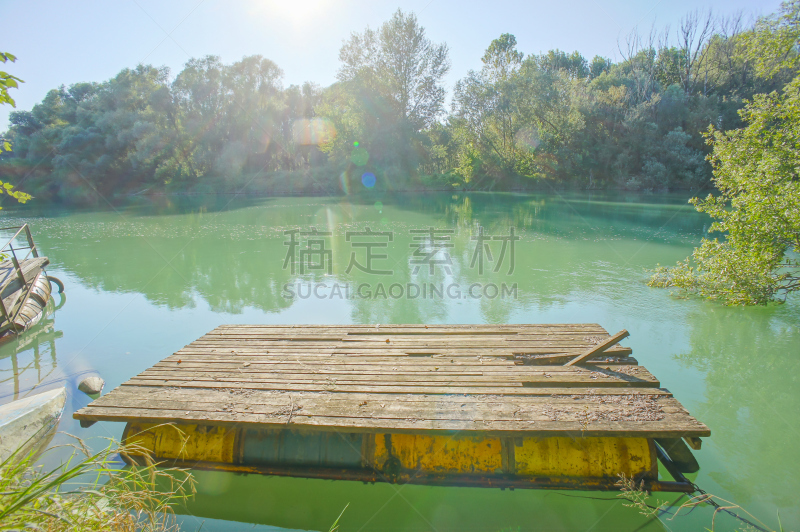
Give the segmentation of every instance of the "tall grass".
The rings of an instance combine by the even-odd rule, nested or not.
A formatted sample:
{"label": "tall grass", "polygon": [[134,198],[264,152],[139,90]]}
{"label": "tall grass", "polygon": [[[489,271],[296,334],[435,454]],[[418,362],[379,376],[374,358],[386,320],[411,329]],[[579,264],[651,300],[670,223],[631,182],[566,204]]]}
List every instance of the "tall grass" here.
{"label": "tall grass", "polygon": [[681,514],[687,514],[692,510],[700,506],[710,506],[714,508],[713,514],[711,518],[711,528],[704,527],[705,532],[716,532],[718,514],[725,513],[737,519],[740,526],[736,531],[747,532],[785,532],[779,520],[777,530],[770,527],[737,504],[731,502],[711,494],[687,495],[688,499],[676,508],[674,512],[670,512],[666,509],[671,505],[666,501],[656,500],[655,505],[650,502],[651,494],[645,489],[643,481],[637,483],[634,479],[626,477],[623,473],[616,484],[620,489],[618,496],[625,500],[623,506],[638,509],[640,514],[650,519],[658,520],[669,530],[671,530],[662,517],[669,516],[665,521],[672,521]]}
{"label": "tall grass", "polygon": [[[178,531],[171,506],[195,494],[195,480],[187,470],[172,468],[157,468],[147,451],[136,445],[123,445],[111,439],[105,449],[93,454],[77,437],[70,457],[58,467],[47,469],[37,464],[36,452],[24,454],[18,450],[0,465],[0,530],[87,531]],[[127,466],[119,460],[119,455],[135,455],[145,460],[143,465]]]}

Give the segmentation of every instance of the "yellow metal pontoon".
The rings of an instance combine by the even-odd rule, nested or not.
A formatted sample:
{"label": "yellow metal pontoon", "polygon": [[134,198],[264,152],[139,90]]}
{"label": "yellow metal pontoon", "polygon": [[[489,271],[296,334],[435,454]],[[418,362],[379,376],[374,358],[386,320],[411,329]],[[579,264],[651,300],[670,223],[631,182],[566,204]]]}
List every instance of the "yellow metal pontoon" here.
{"label": "yellow metal pontoon", "polygon": [[[189,467],[301,477],[450,485],[525,488],[614,489],[620,474],[643,481],[649,490],[692,491],[694,487],[683,475],[699,468],[685,442],[697,450],[710,429],[692,417],[660,382],[632,357],[630,349],[615,344],[628,333],[611,336],[597,324],[560,325],[221,326],[74,414],[85,425],[99,420],[128,422],[123,439],[138,442],[157,459]],[[659,479],[658,460],[665,465],[672,479]]]}

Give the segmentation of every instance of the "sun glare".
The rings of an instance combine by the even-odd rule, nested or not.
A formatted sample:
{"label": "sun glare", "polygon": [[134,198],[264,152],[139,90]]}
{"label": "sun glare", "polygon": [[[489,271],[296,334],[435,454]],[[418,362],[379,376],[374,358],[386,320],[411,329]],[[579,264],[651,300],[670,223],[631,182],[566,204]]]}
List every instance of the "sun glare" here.
{"label": "sun glare", "polygon": [[288,22],[294,26],[301,26],[307,24],[320,18],[327,13],[328,9],[333,0],[305,0],[287,1],[265,0],[254,0],[251,4],[253,14],[261,17],[276,18],[280,20]]}

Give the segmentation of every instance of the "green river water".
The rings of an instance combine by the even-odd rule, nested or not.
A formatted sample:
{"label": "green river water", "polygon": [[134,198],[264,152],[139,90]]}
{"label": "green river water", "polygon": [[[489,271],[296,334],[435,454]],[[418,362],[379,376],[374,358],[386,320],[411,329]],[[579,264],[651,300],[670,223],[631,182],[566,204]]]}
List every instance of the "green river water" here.
{"label": "green river water", "polygon": [[[66,383],[70,394],[60,430],[85,438],[95,448],[106,444],[102,437],[121,437],[123,424],[102,422],[82,430],[71,414],[91,401],[75,387],[83,376],[97,372],[106,380],[107,392],[222,323],[289,324],[320,323],[599,323],[611,333],[626,328],[632,335],[624,343],[679,401],[713,432],[696,455],[702,467],[695,482],[709,492],[740,505],[772,527],[778,527],[778,513],[786,530],[800,530],[800,380],[800,297],[783,304],[754,308],[730,308],[646,287],[647,268],[685,258],[710,224],[686,203],[687,196],[442,194],[404,197],[299,198],[165,197],[96,210],[61,210],[40,205],[2,210],[5,226],[30,223],[37,244],[52,263],[48,271],[66,283],[66,304],[31,333],[0,348],[0,402],[5,402]],[[342,531],[659,530],[702,530],[711,525],[712,511],[706,506],[662,523],[647,520],[610,493],[401,486],[197,472],[199,495],[179,512],[184,530],[327,530],[346,504]],[[331,234],[316,237],[331,254],[312,256],[304,272],[284,262],[289,251],[287,231],[313,229]],[[347,240],[347,232],[367,229],[392,233],[386,247],[373,249],[371,273],[348,267],[353,252],[362,267],[366,250]],[[452,264],[417,264],[428,249],[421,238],[429,228],[449,230],[446,249]],[[480,226],[488,236],[515,236],[513,271],[509,248],[502,254],[503,239],[487,240],[483,271],[472,261]],[[408,284],[456,285],[444,297],[408,297]],[[383,296],[376,287],[382,283],[387,291],[395,282],[405,291],[401,297]],[[335,291],[332,286],[353,291],[368,282],[370,298]],[[731,530],[737,523],[718,516],[717,530]],[[308,298],[307,283],[325,283]],[[494,298],[494,288],[505,283],[509,291]],[[661,494],[658,499],[680,502],[677,494]],[[475,282],[482,297],[470,297],[468,290]]]}

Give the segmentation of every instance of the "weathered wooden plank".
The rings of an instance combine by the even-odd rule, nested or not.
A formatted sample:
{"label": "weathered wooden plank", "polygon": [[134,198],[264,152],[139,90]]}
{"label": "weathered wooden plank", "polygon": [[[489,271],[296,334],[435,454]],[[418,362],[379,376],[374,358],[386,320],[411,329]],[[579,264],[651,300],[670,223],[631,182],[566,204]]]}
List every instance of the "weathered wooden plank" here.
{"label": "weathered wooden plank", "polygon": [[[325,401],[336,401],[377,402],[431,403],[450,402],[456,404],[495,402],[524,405],[531,401],[543,400],[548,401],[552,398],[566,397],[576,402],[588,398],[599,401],[615,401],[619,398],[640,397],[673,397],[669,391],[661,388],[626,389],[614,388],[576,388],[533,388],[527,396],[501,395],[452,395],[396,394],[387,393],[375,394],[366,393],[296,392],[291,395],[298,400],[320,398]],[[106,401],[116,401],[115,397],[145,397],[154,396],[168,400],[188,400],[235,403],[240,404],[257,403],[271,404],[275,401],[285,401],[287,395],[281,391],[226,388],[189,388],[154,386],[122,386],[96,400],[97,405]]]}
{"label": "weathered wooden plank", "polygon": [[398,349],[407,347],[414,348],[425,346],[434,345],[445,349],[451,346],[461,349],[465,348],[510,349],[519,350],[531,347],[538,348],[548,347],[559,348],[569,348],[585,350],[593,346],[595,342],[578,339],[529,339],[513,340],[501,338],[489,340],[477,341],[462,339],[449,341],[445,339],[415,340],[404,337],[400,339],[381,337],[376,337],[369,339],[362,339],[350,341],[320,341],[281,339],[200,339],[183,347],[194,346],[198,347],[235,346],[249,347],[272,346],[279,347],[283,346],[292,349],[305,348],[310,350],[331,349],[384,349],[388,347]]}
{"label": "weathered wooden plank", "polygon": [[232,380],[242,382],[271,382],[356,384],[362,382],[377,385],[387,383],[405,384],[410,383],[432,386],[467,385],[515,386],[534,385],[544,382],[555,384],[577,382],[600,386],[628,385],[632,383],[644,386],[658,386],[658,380],[644,368],[639,366],[597,366],[590,368],[571,368],[567,370],[562,366],[538,366],[518,367],[516,372],[497,373],[493,372],[447,372],[409,373],[402,370],[387,372],[348,372],[318,369],[301,373],[289,373],[249,366],[244,366],[232,370],[228,368],[184,368],[181,363],[170,366],[154,367],[144,371],[138,377],[151,378]]}
{"label": "weathered wooden plank", "polygon": [[288,378],[303,378],[303,376],[318,375],[333,376],[337,375],[350,376],[364,376],[366,381],[371,378],[389,377],[394,380],[399,377],[422,375],[426,378],[441,378],[448,377],[448,380],[463,378],[481,377],[500,382],[512,382],[523,381],[535,377],[551,378],[556,382],[560,379],[578,375],[598,378],[602,376],[623,378],[627,377],[650,381],[654,381],[655,377],[644,368],[639,366],[614,366],[598,365],[591,367],[570,368],[563,366],[513,366],[503,369],[494,367],[462,369],[461,371],[451,371],[448,366],[432,366],[428,370],[420,369],[414,370],[415,366],[397,366],[389,369],[381,368],[371,371],[363,367],[348,369],[348,366],[329,368],[322,364],[301,368],[301,372],[288,372],[272,366],[266,367],[251,363],[239,364],[232,367],[220,367],[216,365],[189,365],[182,363],[158,364],[147,370],[143,374],[153,371],[164,374],[212,374],[242,376],[275,375]]}
{"label": "weathered wooden plank", "polygon": [[[247,362],[261,364],[267,367],[277,367],[287,364],[293,364],[301,367],[332,366],[343,366],[355,368],[366,366],[373,366],[380,368],[407,366],[435,367],[444,365],[456,368],[484,367],[499,368],[509,368],[516,367],[517,363],[513,358],[485,358],[481,360],[465,357],[458,359],[433,356],[417,357],[353,357],[325,356],[269,355],[263,356],[256,354],[231,357],[216,356],[212,354],[177,354],[166,358],[157,364],[176,364],[178,360],[188,363],[201,364],[230,364],[237,367]],[[615,360],[616,363],[630,358],[624,357]],[[413,359],[418,359],[415,364]]]}
{"label": "weathered wooden plank", "polygon": [[474,334],[444,335],[433,335],[419,334],[397,335],[383,333],[364,335],[341,335],[307,334],[299,335],[283,334],[261,335],[204,335],[192,343],[248,343],[252,344],[281,342],[289,344],[306,344],[310,346],[325,345],[354,345],[358,343],[370,344],[385,343],[387,339],[391,342],[408,343],[415,344],[421,342],[439,343],[474,344],[482,345],[496,343],[509,343],[514,345],[530,343],[537,344],[556,342],[564,342],[568,345],[572,345],[584,347],[593,346],[609,337],[604,333],[553,334],[530,335],[526,334],[504,335],[482,335]]}
{"label": "weathered wooden plank", "polygon": [[[438,394],[442,395],[461,394],[513,395],[531,395],[530,391],[536,387],[518,386],[481,386],[451,385],[447,386],[401,385],[383,385],[347,384],[328,382],[309,383],[265,382],[226,380],[175,378],[135,377],[121,385],[180,387],[253,389],[285,391],[317,391],[373,393]],[[587,382],[579,381],[563,381],[557,384],[563,388],[607,385],[605,381],[595,381]],[[641,388],[657,387],[658,383],[643,387],[640,383],[616,382],[611,385],[621,388]],[[553,382],[541,382],[541,387],[553,387]]]}
{"label": "weathered wooden plank", "polygon": [[604,340],[585,352],[566,363],[565,366],[572,366],[576,365],[601,354],[605,351],[625,338],[629,336],[628,330],[623,330],[605,340]]}
{"label": "weathered wooden plank", "polygon": [[297,402],[309,401],[321,404],[334,404],[356,406],[398,403],[422,408],[434,404],[438,408],[474,409],[481,405],[489,404],[501,409],[506,405],[513,411],[546,404],[594,404],[633,405],[646,400],[656,400],[673,397],[668,391],[661,389],[634,389],[584,388],[558,389],[556,393],[550,394],[537,390],[538,394],[529,396],[484,395],[480,397],[460,395],[361,393],[299,392],[289,394],[267,390],[234,389],[143,386],[124,386],[94,401],[95,406],[108,405],[129,406],[132,399],[162,401],[202,402],[237,406],[286,404],[290,400]]}
{"label": "weathered wooden plank", "polygon": [[307,330],[295,330],[252,332],[239,331],[231,332],[211,331],[200,338],[215,338],[256,339],[261,338],[268,339],[273,338],[310,339],[321,338],[332,340],[338,339],[351,341],[385,336],[411,339],[423,337],[458,339],[471,338],[485,339],[498,338],[504,338],[509,340],[530,338],[537,339],[555,338],[560,339],[576,339],[594,338],[600,335],[604,338],[608,336],[604,329],[599,328],[581,329],[546,329],[492,330],[478,331],[462,329],[453,330],[443,329],[432,330],[426,329],[374,329],[361,331],[349,330],[334,330],[319,328],[311,328]]}
{"label": "weathered wooden plank", "polygon": [[285,415],[271,416],[234,412],[217,413],[211,418],[208,412],[193,410],[169,410],[151,409],[141,410],[125,408],[103,408],[88,406],[81,410],[82,419],[120,421],[134,418],[141,422],[210,423],[216,425],[230,424],[236,426],[251,424],[266,427],[312,428],[353,432],[377,432],[381,431],[414,433],[475,431],[487,436],[551,436],[557,434],[571,434],[587,437],[613,434],[620,437],[635,436],[660,437],[707,436],[711,433],[705,426],[688,416],[678,422],[646,421],[608,421],[600,422],[547,420],[543,421],[491,420],[461,420],[439,419],[426,420],[415,418],[396,419],[386,418],[371,419],[368,427],[364,421],[368,418],[325,416],[307,416],[299,411],[290,416],[287,411]]}
{"label": "weathered wooden plank", "polygon": [[[509,353],[491,356],[480,355],[458,356],[426,352],[382,355],[374,354],[320,353],[315,354],[275,352],[238,352],[234,353],[216,352],[188,352],[180,351],[165,358],[162,362],[176,364],[178,360],[200,363],[226,362],[231,363],[257,362],[267,364],[292,363],[310,365],[342,364],[357,367],[364,365],[395,366],[431,365],[438,366],[444,364],[456,367],[510,367],[520,365],[550,365],[557,366],[569,359],[568,355],[559,354],[537,355],[524,355]],[[588,364],[608,364],[639,365],[635,358],[623,355],[602,357],[594,360]]]}
{"label": "weathered wooden plank", "polygon": [[605,330],[597,323],[570,324],[500,324],[496,325],[490,324],[317,324],[313,325],[299,324],[289,325],[283,324],[225,324],[217,327],[212,331],[227,331],[239,329],[248,330],[280,330],[315,329],[329,329],[333,330],[350,329],[359,331],[377,329],[387,329],[394,330],[398,329],[427,330],[445,329],[450,330],[485,330],[492,331],[551,328],[560,329],[572,329],[591,328]]}
{"label": "weathered wooden plank", "polygon": [[434,345],[445,347],[450,346],[486,347],[505,346],[514,348],[537,347],[571,347],[587,349],[596,345],[593,341],[576,338],[559,339],[550,337],[549,339],[529,337],[521,338],[507,338],[500,336],[493,336],[477,338],[468,336],[460,336],[455,338],[419,336],[407,336],[371,335],[365,336],[338,338],[272,338],[268,337],[244,338],[221,337],[215,338],[201,338],[189,344],[198,346],[215,345],[244,345],[249,346],[272,345],[303,346],[318,349],[325,346],[369,348],[367,347],[383,348],[388,343],[406,347],[412,347]]}
{"label": "weathered wooden plank", "polygon": [[[295,402],[307,401],[322,404],[334,404],[356,406],[398,403],[421,408],[428,404],[443,408],[466,408],[474,410],[477,406],[489,404],[502,410],[507,407],[512,411],[531,406],[550,404],[625,404],[636,399],[657,400],[672,397],[670,393],[660,389],[636,389],[626,390],[597,388],[586,394],[586,389],[575,389],[575,393],[541,394],[528,397],[512,396],[484,396],[478,399],[470,396],[350,393],[302,392],[291,394]],[[142,387],[126,386],[97,399],[93,405],[131,406],[130,400],[200,402],[218,404],[233,404],[240,408],[249,405],[284,405],[290,401],[289,395],[272,391],[175,388],[170,389],[154,386]]]}
{"label": "weathered wooden plank", "polygon": [[217,338],[255,339],[262,338],[307,338],[311,336],[327,339],[340,339],[350,341],[361,339],[367,340],[378,337],[387,336],[412,339],[430,336],[442,338],[461,339],[470,338],[481,339],[504,338],[509,339],[518,338],[582,338],[607,337],[608,333],[603,328],[557,329],[540,328],[542,329],[493,330],[479,331],[462,329],[458,330],[446,329],[431,330],[421,329],[414,330],[410,329],[368,329],[361,331],[350,329],[335,330],[319,328],[311,328],[302,330],[297,329],[293,330],[247,331],[238,330],[226,332],[214,331],[205,334],[202,338],[210,339]]}
{"label": "weathered wooden plank", "polygon": [[630,398],[616,396],[617,402],[600,402],[589,399],[575,400],[568,397],[534,397],[523,403],[496,402],[464,403],[444,401],[428,402],[380,401],[329,400],[323,396],[301,398],[297,397],[275,397],[272,402],[257,402],[205,401],[164,399],[158,396],[146,397],[127,395],[114,400],[98,401],[93,407],[103,407],[143,410],[169,410],[206,412],[210,417],[231,413],[258,415],[269,417],[302,415],[306,417],[346,417],[363,419],[365,426],[378,419],[406,419],[410,417],[422,420],[456,420],[561,422],[582,421],[587,425],[609,421],[663,421],[668,424],[683,422],[689,413],[673,398],[653,396]]}
{"label": "weathered wooden plank", "polygon": [[513,333],[493,334],[467,333],[463,331],[451,334],[437,334],[412,333],[394,334],[387,331],[380,332],[341,334],[313,334],[313,338],[309,333],[297,334],[286,333],[268,334],[207,334],[197,339],[197,341],[276,341],[280,340],[299,342],[367,342],[384,341],[388,338],[400,341],[417,341],[422,338],[438,341],[462,341],[485,342],[498,341],[511,342],[534,341],[568,341],[575,342],[581,345],[591,345],[597,342],[597,338],[606,338],[607,333],[599,331],[595,331],[575,333],[569,332],[531,333]]}
{"label": "weathered wooden plank", "polygon": [[[348,361],[329,358],[323,360],[293,359],[283,359],[273,360],[257,357],[236,358],[236,360],[188,355],[190,356],[172,356],[155,364],[153,368],[168,368],[180,364],[182,368],[209,369],[235,369],[244,367],[283,371],[290,370],[314,372],[324,372],[332,370],[341,370],[348,373],[361,372],[365,373],[402,371],[406,373],[411,372],[455,372],[459,373],[476,371],[492,373],[504,373],[517,374],[521,364],[513,360],[490,360],[483,363],[470,362],[456,364],[446,360],[427,358],[422,359],[418,362],[400,360],[376,362],[372,359],[358,358]],[[601,364],[610,365],[637,365],[635,359],[624,357],[610,362],[597,361],[588,364],[596,366]]]}
{"label": "weathered wooden plank", "polygon": [[[471,346],[417,346],[399,347],[386,344],[382,346],[350,346],[316,347],[284,345],[268,346],[270,345],[254,346],[243,344],[191,344],[178,351],[178,353],[259,353],[322,354],[339,354],[371,356],[379,355],[384,356],[394,355],[403,356],[410,354],[439,354],[457,356],[485,356],[534,355],[538,354],[547,355],[555,354],[560,355],[577,355],[585,350],[579,347],[540,348],[535,346],[510,346],[486,348]],[[627,356],[633,352],[630,348],[616,346],[605,351],[603,355],[614,356]]]}
{"label": "weathered wooden plank", "polygon": [[[557,354],[534,355],[528,354],[514,354],[514,363],[520,365],[562,365],[573,358],[572,355],[564,354]],[[589,365],[604,364],[638,365],[638,360],[633,357],[624,355],[625,351],[612,352],[607,351],[600,355],[584,362]]]}
{"label": "weathered wooden plank", "polygon": [[[206,353],[179,352],[163,359],[160,363],[175,364],[178,360],[189,361],[200,364],[209,363],[228,363],[236,365],[246,362],[255,362],[267,365],[284,364],[288,363],[308,366],[327,365],[336,365],[351,366],[357,368],[365,365],[384,366],[436,366],[445,365],[462,368],[471,367],[514,367],[519,361],[511,355],[500,357],[452,357],[445,355],[433,354],[397,356],[354,356],[335,354],[331,353],[310,355],[299,353],[280,353],[276,352],[266,353],[241,353],[233,354],[221,352],[217,353]],[[619,357],[614,360],[619,361],[629,357]]]}

